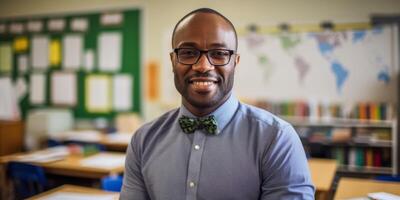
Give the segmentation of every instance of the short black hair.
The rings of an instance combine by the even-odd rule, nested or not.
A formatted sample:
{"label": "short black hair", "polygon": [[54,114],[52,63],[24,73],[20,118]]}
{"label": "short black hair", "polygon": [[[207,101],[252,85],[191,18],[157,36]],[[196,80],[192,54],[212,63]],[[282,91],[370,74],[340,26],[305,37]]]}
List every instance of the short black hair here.
{"label": "short black hair", "polygon": [[238,44],[238,39],[236,30],[232,22],[227,18],[223,15],[217,11],[213,9],[209,8],[201,8],[194,10],[190,12],[180,19],[175,26],[173,30],[173,31],[171,42],[173,47],[173,43],[175,35],[176,30],[180,23],[185,19],[193,14],[198,13],[208,13],[215,14],[221,17],[226,21],[227,21],[229,25],[230,25],[234,32],[235,36],[235,40],[236,44],[235,46],[235,50],[237,50]]}

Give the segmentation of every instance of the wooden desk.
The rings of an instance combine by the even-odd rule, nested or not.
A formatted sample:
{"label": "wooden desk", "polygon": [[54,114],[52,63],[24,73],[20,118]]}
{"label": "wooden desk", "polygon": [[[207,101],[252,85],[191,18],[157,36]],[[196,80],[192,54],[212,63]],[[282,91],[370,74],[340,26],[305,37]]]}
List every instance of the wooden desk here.
{"label": "wooden desk", "polygon": [[391,193],[396,195],[400,195],[400,183],[390,182],[379,181],[367,179],[349,178],[341,178],[339,181],[338,187],[336,191],[335,198],[333,198],[339,200],[360,197],[366,197],[368,193],[379,192],[384,192]]}
{"label": "wooden desk", "polygon": [[[98,181],[102,178],[109,175],[123,173],[124,169],[124,164],[122,163],[118,165],[110,165],[106,167],[100,167],[101,164],[111,164],[114,157],[117,161],[121,159],[125,160],[125,153],[120,153],[102,152],[88,157],[84,157],[81,155],[69,155],[64,158],[60,160],[49,162],[37,162],[31,161],[29,163],[43,167],[46,174],[61,175],[80,178],[87,178]],[[37,153],[38,151],[34,152],[28,153],[20,153],[7,156],[0,157],[0,185],[3,187],[0,187],[0,199],[7,199],[11,195],[10,191],[11,183],[6,179],[7,163],[11,161],[20,161],[21,156],[25,156],[33,153]],[[101,159],[105,157],[112,161],[110,162],[103,159],[105,161],[103,163],[97,164],[88,165],[88,159],[100,158]]]}
{"label": "wooden desk", "polygon": [[331,190],[332,183],[334,179],[336,172],[337,164],[336,160],[328,159],[309,159],[308,161],[312,180],[317,190],[317,191],[328,192]]}
{"label": "wooden desk", "polygon": [[83,130],[79,131],[71,131],[63,132],[59,133],[57,137],[50,138],[52,139],[60,141],[60,142],[73,141],[88,143],[95,143],[103,145],[107,150],[111,150],[125,152],[127,148],[127,147],[131,140],[132,134],[124,133],[120,133],[106,134],[98,131],[92,130]]}
{"label": "wooden desk", "polygon": [[131,140],[132,135],[126,134],[107,134],[106,136],[104,133],[99,142],[99,143],[105,146],[107,150],[121,151],[126,152],[127,147]]}
{"label": "wooden desk", "polygon": [[98,189],[91,188],[71,185],[64,185],[59,187],[40,194],[34,196],[28,199],[31,200],[37,200],[44,199],[48,198],[53,196],[52,195],[62,194],[64,192],[72,193],[78,195],[106,195],[110,195],[110,198],[115,199],[119,199],[119,194],[114,192],[109,192]]}
{"label": "wooden desk", "polygon": [[4,121],[0,120],[0,156],[21,152],[23,147],[23,122],[19,121]]}
{"label": "wooden desk", "polygon": [[336,160],[328,159],[318,159],[314,158],[308,160],[312,181],[314,185],[316,188],[316,199],[318,200],[322,200],[331,199],[329,198],[332,194],[332,184],[335,177],[337,167],[337,163]]}
{"label": "wooden desk", "polygon": [[[46,163],[39,163],[44,169],[46,173],[50,173],[54,174],[72,176],[76,177],[93,178],[101,178],[112,174],[116,174],[123,173],[124,169],[124,165],[108,168],[104,168],[93,166],[86,166],[82,165],[81,161],[87,158],[80,156],[72,155],[63,160],[54,162]],[[103,152],[95,155],[96,156],[113,156],[117,157],[126,155],[122,153],[118,153]]]}
{"label": "wooden desk", "polygon": [[[43,167],[46,173],[54,174],[59,175],[63,175],[76,177],[89,178],[99,179],[112,174],[116,174],[123,173],[124,169],[124,164],[116,166],[103,167],[94,165],[91,166],[83,163],[86,159],[97,157],[103,157],[113,159],[118,159],[126,157],[124,153],[107,152],[102,152],[88,157],[84,157],[81,155],[67,155],[64,159],[56,161],[50,162],[29,162],[29,163]],[[17,154],[9,156],[0,157],[0,163],[4,164],[10,161],[18,161],[20,157],[28,154]],[[105,161],[104,164],[111,164]]]}

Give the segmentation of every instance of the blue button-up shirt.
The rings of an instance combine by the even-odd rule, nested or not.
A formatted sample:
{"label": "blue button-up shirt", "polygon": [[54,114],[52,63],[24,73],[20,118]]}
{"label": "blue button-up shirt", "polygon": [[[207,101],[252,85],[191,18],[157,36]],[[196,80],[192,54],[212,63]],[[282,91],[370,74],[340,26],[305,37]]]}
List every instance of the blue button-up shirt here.
{"label": "blue button-up shirt", "polygon": [[315,188],[312,184],[305,154],[298,136],[291,125],[268,112],[264,110],[240,103],[232,95],[225,103],[212,113],[217,121],[219,131],[217,135],[211,135],[203,130],[197,130],[192,134],[185,134],[179,126],[178,119],[183,115],[194,117],[184,106],[166,113],[154,121],[146,124],[135,133],[127,150],[123,187],[120,195],[121,199],[143,200],[147,199],[158,200],[227,200],[288,199],[314,199]]}

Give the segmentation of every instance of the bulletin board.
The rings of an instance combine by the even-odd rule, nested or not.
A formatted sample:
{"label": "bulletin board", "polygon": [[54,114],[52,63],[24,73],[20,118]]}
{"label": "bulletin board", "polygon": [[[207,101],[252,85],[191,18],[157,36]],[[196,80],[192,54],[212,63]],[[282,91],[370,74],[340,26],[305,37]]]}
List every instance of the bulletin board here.
{"label": "bulletin board", "polygon": [[76,118],[93,118],[98,117],[113,118],[118,112],[132,112],[141,113],[141,71],[140,67],[141,59],[140,43],[141,39],[141,12],[138,8],[130,10],[119,10],[92,12],[84,14],[72,14],[44,16],[30,16],[18,18],[0,19],[0,78],[11,78],[17,94],[22,115],[24,118],[29,110],[35,108],[67,108],[72,109]]}

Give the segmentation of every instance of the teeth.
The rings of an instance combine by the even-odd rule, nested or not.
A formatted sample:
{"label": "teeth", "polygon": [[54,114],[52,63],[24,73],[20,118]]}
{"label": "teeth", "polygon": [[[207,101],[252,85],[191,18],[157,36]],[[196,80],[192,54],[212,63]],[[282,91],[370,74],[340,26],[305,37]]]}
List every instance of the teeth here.
{"label": "teeth", "polygon": [[214,83],[211,81],[202,82],[198,81],[196,81],[192,83],[195,85],[200,86],[208,86]]}

